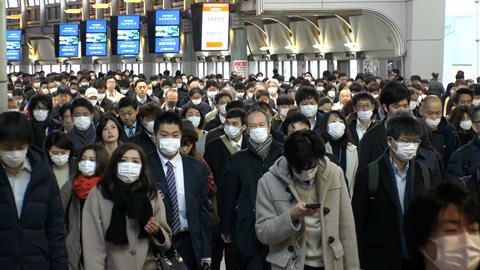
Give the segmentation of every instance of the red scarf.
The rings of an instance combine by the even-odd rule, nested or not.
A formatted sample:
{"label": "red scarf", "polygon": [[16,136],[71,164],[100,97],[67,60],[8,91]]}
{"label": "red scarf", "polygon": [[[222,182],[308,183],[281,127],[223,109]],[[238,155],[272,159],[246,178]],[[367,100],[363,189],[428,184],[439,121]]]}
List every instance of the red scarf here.
{"label": "red scarf", "polygon": [[73,185],[73,189],[76,195],[83,201],[85,201],[91,189],[93,189],[98,183],[100,179],[100,177],[94,177],[88,178],[80,174],[76,179],[74,179]]}

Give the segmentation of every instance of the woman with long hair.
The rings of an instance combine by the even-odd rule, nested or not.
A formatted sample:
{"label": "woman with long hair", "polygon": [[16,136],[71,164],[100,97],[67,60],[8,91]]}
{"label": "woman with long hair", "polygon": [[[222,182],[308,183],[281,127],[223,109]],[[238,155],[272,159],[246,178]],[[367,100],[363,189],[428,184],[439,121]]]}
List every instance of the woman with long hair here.
{"label": "woman with long hair", "polygon": [[114,115],[110,113],[105,113],[102,117],[99,122],[96,129],[96,141],[102,143],[105,147],[110,157],[114,151],[118,146],[118,145],[122,143],[121,137],[121,131],[122,129],[120,123]]}

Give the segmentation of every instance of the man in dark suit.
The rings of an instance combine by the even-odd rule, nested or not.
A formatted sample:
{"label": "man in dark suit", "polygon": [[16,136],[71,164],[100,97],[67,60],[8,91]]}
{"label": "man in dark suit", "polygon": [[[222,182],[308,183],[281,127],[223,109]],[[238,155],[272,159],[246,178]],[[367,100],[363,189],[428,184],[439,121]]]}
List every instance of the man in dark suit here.
{"label": "man in dark suit", "polygon": [[137,132],[134,136],[128,138],[128,141],[134,143],[138,145],[143,149],[146,154],[153,152],[157,149],[155,144],[154,131],[154,121],[162,112],[159,104],[155,103],[150,103],[139,109],[138,117],[142,126],[141,130]]}
{"label": "man in dark suit", "polygon": [[98,93],[98,99],[97,103],[104,111],[105,112],[114,112],[115,110],[115,105],[112,101],[107,98],[106,97],[106,84],[104,80],[102,79],[97,79],[92,83],[92,87],[97,89]]}
{"label": "man in dark suit", "polygon": [[224,182],[223,187],[221,217],[221,227],[222,237],[225,243],[231,243],[233,240],[239,247],[243,263],[248,270],[260,270],[269,269],[269,265],[266,261],[266,256],[268,252],[268,248],[259,242],[256,236],[254,225],[255,225],[255,204],[257,185],[259,179],[282,154],[282,146],[271,138],[270,131],[270,114],[256,106],[249,111],[246,116],[247,121],[247,132],[249,136],[247,148],[231,156],[226,166],[224,179],[228,179],[228,183]]}
{"label": "man in dark suit", "polygon": [[354,112],[347,119],[349,128],[355,143],[358,147],[360,141],[363,137],[366,131],[373,127],[375,124],[376,117],[374,113],[376,106],[375,107],[376,101],[372,95],[367,92],[362,92],[353,96],[352,100]]}
{"label": "man in dark suit", "polygon": [[325,114],[318,110],[318,106],[320,98],[318,93],[313,87],[307,86],[302,86],[298,91],[295,96],[296,103],[302,113],[309,119],[310,125],[312,130],[320,134],[320,123],[323,116]]}
{"label": "man in dark suit", "polygon": [[381,157],[358,171],[352,202],[358,240],[359,253],[362,269],[388,269],[397,270],[408,269],[408,254],[403,229],[403,221],[404,213],[415,194],[427,190],[435,185],[436,181],[432,177],[429,169],[414,159],[421,141],[420,136],[422,129],[421,124],[409,114],[402,113],[388,119],[386,134],[388,148]]}
{"label": "man in dark suit", "polygon": [[[242,135],[246,129],[245,120],[245,112],[240,109],[232,109],[227,112],[224,129],[226,134],[222,135],[207,145],[205,151],[204,157],[212,171],[217,188],[216,205],[217,210],[222,208],[222,195],[224,191],[224,185],[226,180],[224,177],[225,167],[230,156],[247,147],[248,137]],[[213,229],[212,242],[212,269],[219,270],[225,248],[225,260],[227,269],[240,269],[241,263],[239,259],[239,253],[238,248],[234,245],[224,243],[220,235],[219,225],[215,224]]]}
{"label": "man in dark suit", "polygon": [[208,171],[207,166],[193,158],[180,155],[179,151],[182,134],[182,123],[178,114],[171,112],[165,112],[156,119],[154,125],[155,138],[158,143],[158,151],[151,152],[148,156],[150,171],[159,189],[164,195],[164,201],[168,223],[172,231],[172,237],[173,245],[182,257],[190,270],[198,270],[202,267],[211,266],[211,253],[210,204],[208,198]]}
{"label": "man in dark suit", "polygon": [[121,129],[120,132],[123,133],[123,138],[129,138],[134,136],[137,132],[141,130],[141,121],[137,118],[138,110],[137,101],[132,98],[128,97],[124,97],[119,101],[117,105],[117,109],[119,114],[119,121],[121,125]]}

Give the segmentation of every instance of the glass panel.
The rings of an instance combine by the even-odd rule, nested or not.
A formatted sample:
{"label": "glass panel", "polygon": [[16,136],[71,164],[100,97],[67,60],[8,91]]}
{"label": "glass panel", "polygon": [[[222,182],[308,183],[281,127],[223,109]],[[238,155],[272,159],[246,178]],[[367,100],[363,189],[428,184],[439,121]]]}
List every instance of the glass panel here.
{"label": "glass panel", "polygon": [[318,61],[316,60],[312,60],[311,62],[310,60],[309,70],[312,75],[315,79],[319,77],[318,70]]}
{"label": "glass panel", "polygon": [[198,62],[197,65],[198,74],[199,78],[203,78],[204,76],[204,63],[202,62]]}
{"label": "glass panel", "polygon": [[320,63],[319,77],[323,76],[323,72],[327,70],[328,70],[328,61],[326,60],[321,60],[319,61]]}
{"label": "glass panel", "polygon": [[226,79],[230,79],[230,63],[228,62],[224,62],[223,69],[224,78]]}
{"label": "glass panel", "polygon": [[297,70],[298,66],[297,65],[297,61],[295,60],[293,61],[291,61],[292,69],[291,76],[297,77],[298,76],[298,72]]}
{"label": "glass panel", "polygon": [[52,65],[51,68],[51,73],[60,73],[61,71],[60,65]]}
{"label": "glass panel", "polygon": [[7,3],[7,8],[18,8],[19,6],[18,0],[8,0]]}
{"label": "glass panel", "polygon": [[350,60],[350,78],[355,78],[358,72],[357,67],[357,60]]}
{"label": "glass panel", "polygon": [[283,74],[285,78],[285,79],[287,82],[292,75],[291,70],[291,62],[289,61],[284,61],[282,62],[283,68]]}
{"label": "glass panel", "polygon": [[264,77],[272,78],[271,77],[273,76],[274,62],[272,61],[267,61],[267,69],[265,73],[264,72]]}
{"label": "glass panel", "polygon": [[175,75],[174,74],[174,72],[172,70],[172,63],[168,62],[170,63],[166,63],[166,69],[170,71],[171,76]]}
{"label": "glass panel", "polygon": [[266,76],[266,61],[260,61],[259,64],[259,72],[263,73],[264,77]]}
{"label": "glass panel", "polygon": [[71,70],[76,74],[79,70],[80,72],[80,65],[71,65]]}

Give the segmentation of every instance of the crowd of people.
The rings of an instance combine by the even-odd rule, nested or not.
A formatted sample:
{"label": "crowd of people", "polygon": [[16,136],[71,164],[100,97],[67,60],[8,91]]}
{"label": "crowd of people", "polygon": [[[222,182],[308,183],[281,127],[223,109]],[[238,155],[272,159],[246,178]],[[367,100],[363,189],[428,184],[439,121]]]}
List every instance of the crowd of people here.
{"label": "crowd of people", "polygon": [[435,72],[429,80],[414,75],[407,81],[394,69],[387,79],[360,73],[353,80],[343,73],[326,71],[317,80],[308,72],[299,77],[285,78],[275,70],[271,79],[260,73],[244,78],[233,72],[229,78],[211,74],[203,79],[177,71],[173,77],[169,71],[150,77],[127,70],[102,73],[86,71],[45,74],[11,73],[8,77],[8,111],[0,114],[0,269],[141,270],[159,269],[162,257],[183,262],[189,270],[220,269],[223,260],[227,270],[240,270],[433,269],[480,269],[480,81],[466,80],[461,70],[445,88]]}

